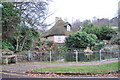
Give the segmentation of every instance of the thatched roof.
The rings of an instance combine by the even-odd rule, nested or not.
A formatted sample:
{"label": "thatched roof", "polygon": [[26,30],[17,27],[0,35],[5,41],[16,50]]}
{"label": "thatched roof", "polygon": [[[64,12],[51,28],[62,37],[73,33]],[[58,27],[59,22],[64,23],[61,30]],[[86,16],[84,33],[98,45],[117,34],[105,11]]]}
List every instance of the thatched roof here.
{"label": "thatched roof", "polygon": [[[45,33],[43,33],[43,36],[46,37],[56,35],[66,35],[67,36],[75,32],[72,30],[72,26],[69,24],[71,23],[65,22],[62,20],[58,20],[52,28]],[[71,26],[71,31],[67,31],[66,28],[67,25]]]}

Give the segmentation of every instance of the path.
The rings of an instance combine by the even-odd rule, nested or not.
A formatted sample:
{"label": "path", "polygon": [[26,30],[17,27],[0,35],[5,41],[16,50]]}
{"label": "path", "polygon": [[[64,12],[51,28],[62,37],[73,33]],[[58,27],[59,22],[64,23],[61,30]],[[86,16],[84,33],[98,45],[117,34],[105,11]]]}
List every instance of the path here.
{"label": "path", "polygon": [[84,63],[78,62],[79,63],[73,62],[69,62],[65,63],[67,62],[63,63],[65,62],[61,63],[53,62],[54,63],[42,62],[27,62],[14,64],[4,65],[2,65],[2,70],[5,71],[12,72],[21,73],[25,73],[26,71],[30,71],[37,68],[49,67],[52,66],[50,67],[55,66],[68,66],[77,65],[81,66],[86,65],[96,65],[103,64],[107,63],[118,62],[118,59],[113,59],[115,60],[107,60],[103,61],[91,62],[82,62]]}

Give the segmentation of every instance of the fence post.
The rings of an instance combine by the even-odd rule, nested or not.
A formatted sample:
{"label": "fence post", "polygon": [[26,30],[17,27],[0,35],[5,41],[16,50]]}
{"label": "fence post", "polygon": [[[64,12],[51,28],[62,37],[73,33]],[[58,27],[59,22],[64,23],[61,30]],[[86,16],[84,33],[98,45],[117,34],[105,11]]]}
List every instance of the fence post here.
{"label": "fence post", "polygon": [[99,51],[100,57],[100,62],[101,60],[101,50]]}
{"label": "fence post", "polygon": [[78,62],[78,51],[76,50],[75,49],[76,53],[76,62]]}
{"label": "fence post", "polygon": [[31,58],[30,49],[29,51],[28,49],[28,59],[30,62]]}
{"label": "fence post", "polygon": [[50,52],[50,63],[51,61],[51,50]]}

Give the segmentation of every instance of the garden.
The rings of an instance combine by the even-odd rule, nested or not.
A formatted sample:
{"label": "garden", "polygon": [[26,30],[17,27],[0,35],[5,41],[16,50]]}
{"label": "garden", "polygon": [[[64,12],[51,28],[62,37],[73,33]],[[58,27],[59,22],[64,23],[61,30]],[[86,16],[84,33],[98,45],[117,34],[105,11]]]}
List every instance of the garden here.
{"label": "garden", "polygon": [[[43,1],[44,2],[33,3],[35,2],[22,3],[2,2],[0,2],[4,7],[3,9],[2,7],[2,20],[0,20],[0,21],[3,25],[2,30],[0,37],[2,37],[0,40],[0,55],[2,55],[3,51],[7,52],[12,51],[17,57],[19,62],[23,63],[26,62],[30,63],[28,62],[35,63],[33,62],[53,63],[53,64],[57,62],[60,63],[66,64],[70,63],[70,65],[68,66],[59,66],[39,68],[35,69],[32,71],[27,72],[29,76],[30,75],[43,76],[47,77],[44,75],[51,76],[59,76],[57,77],[66,76],[116,76],[120,76],[119,73],[120,71],[118,67],[119,67],[119,63],[117,60],[119,57],[119,49],[120,41],[118,27],[117,29],[107,25],[97,26],[90,22],[84,21],[82,23],[79,27],[81,26],[81,29],[69,35],[65,38],[65,42],[61,44],[56,43],[52,41],[44,40],[42,40],[46,26],[48,26],[48,24],[43,20],[47,18],[46,15],[50,15],[47,12],[47,7],[48,3]],[[98,60],[98,62],[100,62],[104,60],[114,60],[115,58],[116,62],[101,64],[96,65]],[[92,65],[82,65],[80,64],[86,62],[96,62]],[[31,6],[29,5],[36,6],[31,9],[30,10]],[[73,65],[74,63],[78,64],[80,65]],[[32,15],[30,14],[36,14],[36,16]],[[37,26],[41,27],[38,29]],[[38,9],[37,7],[41,7]],[[43,30],[39,30],[40,28]],[[8,66],[10,65],[5,65]]]}

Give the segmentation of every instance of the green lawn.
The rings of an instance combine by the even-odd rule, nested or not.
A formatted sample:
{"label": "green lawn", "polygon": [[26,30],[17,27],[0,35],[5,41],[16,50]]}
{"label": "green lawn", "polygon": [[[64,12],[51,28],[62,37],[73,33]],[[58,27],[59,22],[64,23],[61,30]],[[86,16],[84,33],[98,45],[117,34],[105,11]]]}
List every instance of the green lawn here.
{"label": "green lawn", "polygon": [[92,73],[96,74],[101,73],[107,73],[113,71],[117,71],[118,69],[118,62],[114,62],[114,63],[103,64],[101,65],[87,66],[71,66],[57,67],[48,67],[36,69],[33,71],[38,72],[60,72],[64,73],[67,72],[71,72],[72,74],[72,72],[76,73],[74,72],[79,73]]}

